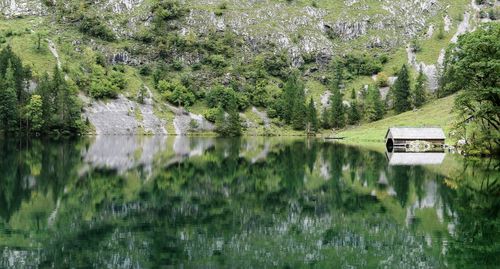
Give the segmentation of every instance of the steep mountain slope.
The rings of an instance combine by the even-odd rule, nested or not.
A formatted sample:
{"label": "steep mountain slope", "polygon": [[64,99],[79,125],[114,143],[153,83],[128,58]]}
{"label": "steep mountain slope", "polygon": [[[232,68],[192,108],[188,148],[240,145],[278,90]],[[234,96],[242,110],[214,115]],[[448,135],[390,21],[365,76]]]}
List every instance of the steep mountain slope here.
{"label": "steep mountain slope", "polygon": [[[64,1],[4,0],[0,2],[0,9],[5,19],[0,24],[2,39],[13,48],[32,69],[35,76],[32,87],[36,86],[37,79],[59,60],[66,74],[80,86],[85,107],[85,115],[95,127],[96,133],[116,134],[139,133],[175,133],[180,134],[211,131],[215,127],[204,118],[208,110],[203,97],[216,85],[233,85],[239,91],[246,93],[257,87],[257,82],[263,80],[270,95],[275,96],[282,90],[283,74],[268,67],[286,68],[291,67],[299,68],[306,85],[307,100],[311,95],[317,105],[328,106],[328,84],[332,77],[330,65],[333,58],[345,55],[367,55],[381,60],[383,72],[391,75],[404,63],[409,62],[414,69],[423,68],[428,77],[430,91],[435,90],[438,65],[448,42],[456,40],[457,35],[474,28],[479,7],[471,4],[469,0],[404,0],[286,1],[268,0],[254,1],[188,0],[179,2],[165,1],[168,9],[159,9],[156,1],[146,0]],[[125,65],[122,71],[127,76],[127,85],[118,94],[117,98],[97,101],[90,97],[89,84],[85,82],[91,72],[88,63],[90,58],[103,62],[108,66]],[[240,114],[249,133],[293,133],[290,127],[268,117],[265,112],[269,107],[257,108],[251,104],[244,107]],[[167,102],[158,89],[157,78],[152,72],[158,70],[162,74],[160,78],[170,81],[182,81],[196,97],[194,104],[184,108],[177,108]],[[359,75],[345,81],[345,88],[360,89],[363,85],[373,83],[371,76]],[[415,53],[405,47],[416,38],[423,48]],[[262,77],[251,73],[263,63],[269,71]],[[139,104],[137,96],[146,88],[146,104]],[[36,39],[47,40],[41,50],[34,50]],[[444,37],[437,39],[436,34],[442,27]],[[380,90],[384,96],[387,92],[386,88]]]}

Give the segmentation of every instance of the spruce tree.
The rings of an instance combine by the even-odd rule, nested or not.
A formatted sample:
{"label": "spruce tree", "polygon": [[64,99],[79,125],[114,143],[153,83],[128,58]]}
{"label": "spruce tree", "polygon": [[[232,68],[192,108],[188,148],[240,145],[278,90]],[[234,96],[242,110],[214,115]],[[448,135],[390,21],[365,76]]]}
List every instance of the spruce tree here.
{"label": "spruce tree", "polygon": [[238,110],[237,111],[236,103],[235,103],[229,107],[228,116],[228,135],[232,137],[241,135],[241,122]]}
{"label": "spruce tree", "polygon": [[48,131],[53,124],[52,120],[52,116],[54,111],[53,108],[54,98],[52,94],[51,86],[51,82],[48,74],[46,72],[40,79],[36,90],[36,94],[40,95],[42,100],[42,112],[44,121],[44,125],[43,129]]}
{"label": "spruce tree", "polygon": [[305,97],[304,86],[301,82],[296,89],[296,92],[295,97],[292,104],[292,110],[291,123],[293,128],[297,130],[304,130],[306,122],[306,118],[307,110],[305,103]]}
{"label": "spruce tree", "polygon": [[385,111],[385,107],[383,102],[381,99],[380,93],[378,89],[377,88],[373,86],[369,86],[365,104],[365,114],[368,121],[374,121],[382,119],[383,116]]}
{"label": "spruce tree", "polygon": [[401,113],[407,111],[411,109],[410,96],[411,92],[410,87],[410,82],[409,73],[406,65],[403,65],[401,69],[398,74],[398,77],[394,85],[393,91],[394,101],[394,108],[397,113]]}
{"label": "spruce tree", "polygon": [[307,112],[307,131],[310,132],[314,132],[318,131],[318,124],[317,111],[314,104],[313,98],[311,97],[308,107]]}
{"label": "spruce tree", "polygon": [[43,111],[43,106],[42,97],[39,95],[32,95],[29,103],[27,106],[27,115],[28,119],[31,123],[30,126],[31,131],[38,133],[42,131],[43,129],[44,124]]}
{"label": "spruce tree", "polygon": [[283,120],[288,124],[291,124],[293,128],[299,130],[303,130],[305,126],[306,120],[306,111],[304,85],[300,79],[297,71],[293,71],[288,78],[285,84],[282,97],[279,102],[281,104],[278,106],[280,111],[278,113]]}
{"label": "spruce tree", "polygon": [[23,67],[21,59],[13,52],[9,44],[7,47],[3,49],[0,53],[0,75],[5,77],[8,66],[10,66],[12,70],[14,79],[14,89],[19,103],[24,104],[29,94],[25,91],[26,85],[26,81],[31,77],[31,73],[29,69]]}
{"label": "spruce tree", "polygon": [[17,97],[15,88],[15,84],[14,71],[10,62],[9,62],[6,70],[4,79],[0,89],[0,128],[5,132],[13,132],[17,130],[18,117],[17,102]]}
{"label": "spruce tree", "polygon": [[334,86],[333,93],[333,94],[331,98],[331,124],[333,128],[343,128],[345,125],[345,114],[343,102],[343,98],[339,88],[335,87]]}
{"label": "spruce tree", "polygon": [[331,128],[331,122],[330,109],[327,107],[325,107],[321,115],[321,124],[324,129],[328,129]]}
{"label": "spruce tree", "polygon": [[419,108],[420,107],[425,103],[426,99],[426,93],[425,86],[426,78],[424,73],[423,72],[422,68],[421,67],[416,81],[416,83],[415,88],[413,94],[413,104],[415,108]]}
{"label": "spruce tree", "polygon": [[354,125],[360,122],[361,116],[359,109],[358,104],[356,100],[352,100],[350,106],[348,113],[348,122],[350,125]]}
{"label": "spruce tree", "polygon": [[219,135],[232,137],[241,135],[241,122],[238,111],[235,104],[229,105],[227,109],[227,114],[220,105],[218,108],[218,110],[215,123],[216,131]]}
{"label": "spruce tree", "polygon": [[292,120],[292,116],[294,108],[294,104],[295,100],[298,90],[301,86],[299,80],[297,72],[293,72],[288,78],[285,84],[283,91],[283,95],[281,99],[282,104],[281,107],[281,114],[280,112],[281,118],[286,122],[284,123],[290,124]]}

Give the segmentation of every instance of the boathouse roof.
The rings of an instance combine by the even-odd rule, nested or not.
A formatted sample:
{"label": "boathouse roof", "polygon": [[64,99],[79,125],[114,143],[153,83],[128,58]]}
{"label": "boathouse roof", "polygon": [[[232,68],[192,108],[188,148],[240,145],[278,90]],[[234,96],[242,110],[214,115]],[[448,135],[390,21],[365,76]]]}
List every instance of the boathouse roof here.
{"label": "boathouse roof", "polygon": [[386,134],[385,138],[400,139],[446,139],[443,129],[438,127],[420,127],[422,128],[414,127],[392,127],[394,128],[389,128]]}

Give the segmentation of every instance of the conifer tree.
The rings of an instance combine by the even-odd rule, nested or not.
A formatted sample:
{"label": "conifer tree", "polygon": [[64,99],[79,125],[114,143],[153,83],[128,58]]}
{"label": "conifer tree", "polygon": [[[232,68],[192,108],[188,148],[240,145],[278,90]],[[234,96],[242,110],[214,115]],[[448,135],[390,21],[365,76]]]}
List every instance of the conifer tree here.
{"label": "conifer tree", "polygon": [[49,130],[52,125],[53,106],[54,100],[51,89],[51,84],[49,76],[46,72],[40,79],[35,93],[41,96],[42,102],[42,112],[44,121],[44,125],[43,130]]}
{"label": "conifer tree", "polygon": [[237,111],[236,107],[234,107],[230,109],[228,118],[229,124],[229,136],[240,136],[241,134],[241,122],[238,110]]}
{"label": "conifer tree", "polygon": [[372,121],[380,120],[383,116],[385,111],[383,102],[381,99],[380,93],[378,89],[373,86],[369,86],[365,105],[365,113],[367,120]]}
{"label": "conifer tree", "polygon": [[394,108],[397,113],[401,113],[407,111],[411,109],[410,96],[411,92],[410,87],[410,82],[409,73],[406,65],[403,65],[401,69],[398,74],[398,77],[394,85],[393,91],[394,101]]}
{"label": "conifer tree", "polygon": [[324,129],[328,129],[331,128],[331,122],[330,109],[327,107],[325,107],[321,115],[321,124]]}
{"label": "conifer tree", "polygon": [[292,116],[294,108],[293,106],[297,94],[297,90],[300,86],[299,78],[295,71],[288,78],[284,86],[283,92],[281,114],[281,118],[284,119],[285,123],[290,124],[292,120]]}
{"label": "conifer tree", "polygon": [[17,97],[15,88],[15,84],[14,71],[10,62],[9,62],[6,70],[4,79],[0,89],[0,128],[5,132],[14,132],[17,128],[18,118],[17,101]]}
{"label": "conifer tree", "polygon": [[416,83],[415,88],[413,94],[413,103],[414,107],[418,108],[422,106],[425,103],[426,99],[426,95],[425,86],[426,78],[424,73],[423,72],[422,68],[421,67],[416,81]]}
{"label": "conifer tree", "polygon": [[23,67],[21,60],[12,50],[9,44],[7,47],[0,52],[0,75],[5,76],[8,67],[10,66],[12,70],[14,81],[14,85],[13,87],[16,93],[17,99],[19,104],[24,104],[29,94],[25,91],[26,85],[26,81],[31,77],[31,73],[29,69]]}
{"label": "conifer tree", "polygon": [[32,95],[29,103],[27,107],[27,117],[31,124],[30,123],[30,128],[32,132],[38,133],[42,131],[43,129],[44,124],[43,111],[43,106],[42,97],[39,95]]}
{"label": "conifer tree", "polygon": [[237,108],[234,102],[227,107],[227,113],[223,110],[222,106],[219,105],[215,123],[216,127],[216,131],[219,135],[232,137],[241,135],[241,122]]}
{"label": "conifer tree", "polygon": [[306,118],[307,110],[305,103],[305,96],[304,87],[302,83],[300,83],[298,88],[296,90],[296,94],[294,100],[292,104],[292,112],[291,123],[293,128],[297,130],[304,130],[306,122]]}
{"label": "conifer tree", "polygon": [[310,132],[314,132],[318,131],[318,124],[317,111],[315,107],[313,99],[311,98],[308,106],[307,113],[307,131]]}
{"label": "conifer tree", "polygon": [[351,125],[357,124],[360,121],[361,117],[361,113],[360,113],[357,101],[356,94],[354,89],[352,89],[351,94],[351,99],[350,107],[348,111],[348,123]]}
{"label": "conifer tree", "polygon": [[345,114],[343,102],[343,98],[339,88],[335,87],[333,90],[333,94],[331,98],[331,124],[333,128],[343,128],[345,125]]}

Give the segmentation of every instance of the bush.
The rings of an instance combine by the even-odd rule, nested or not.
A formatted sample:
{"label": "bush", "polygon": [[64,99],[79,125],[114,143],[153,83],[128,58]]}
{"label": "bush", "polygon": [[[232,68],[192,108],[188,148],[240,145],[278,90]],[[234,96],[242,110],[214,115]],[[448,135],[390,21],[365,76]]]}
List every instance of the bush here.
{"label": "bush", "polygon": [[194,94],[190,91],[183,85],[181,84],[179,80],[174,80],[170,82],[164,80],[160,80],[158,84],[158,89],[164,98],[168,101],[174,104],[181,106],[189,106],[193,104],[195,100]]}
{"label": "bush", "polygon": [[79,29],[82,33],[88,34],[95,37],[108,41],[114,41],[116,38],[114,34],[106,25],[102,23],[100,18],[95,17],[83,16]]}
{"label": "bush", "polygon": [[109,77],[110,82],[119,90],[123,90],[126,89],[128,83],[123,73],[115,71],[111,71]]}
{"label": "bush", "polygon": [[264,67],[268,73],[274,76],[282,77],[286,77],[287,75],[287,70],[288,68],[291,64],[286,52],[282,51],[283,52],[275,53],[274,54],[268,53],[264,54]]}
{"label": "bush", "polygon": [[91,96],[97,99],[104,98],[116,98],[118,95],[118,91],[119,89],[109,80],[105,78],[99,79],[94,78],[91,83],[90,87],[89,92]]}
{"label": "bush", "polygon": [[221,69],[227,66],[224,56],[220,55],[211,55],[205,59],[205,63],[208,64],[217,69]]}
{"label": "bush", "polygon": [[418,40],[414,39],[413,39],[411,42],[410,46],[412,51],[415,53],[421,52],[422,51],[422,47],[419,41],[418,43]]}
{"label": "bush", "polygon": [[236,104],[237,108],[241,110],[247,108],[249,104],[248,97],[240,93],[236,93],[232,88],[220,86],[217,86],[209,92],[206,97],[207,104],[210,108],[219,107],[226,109]]}
{"label": "bush", "polygon": [[203,114],[205,118],[209,121],[213,123],[215,123],[217,116],[219,112],[219,109],[217,108],[211,108],[206,110],[205,110]]}
{"label": "bush", "polygon": [[354,75],[361,75],[370,76],[379,72],[383,69],[380,60],[371,55],[363,54],[349,54],[344,57],[343,61],[343,65],[344,65],[348,72]]}
{"label": "bush", "polygon": [[173,70],[177,71],[181,71],[183,68],[183,62],[180,60],[176,60],[178,59],[174,60],[172,64],[171,65]]}
{"label": "bush", "polygon": [[385,87],[389,86],[388,81],[388,76],[383,72],[381,72],[377,75],[376,84],[379,87]]}
{"label": "bush", "polygon": [[141,74],[139,75],[146,76],[150,76],[152,72],[150,67],[146,65],[144,66],[142,66],[139,72]]}

